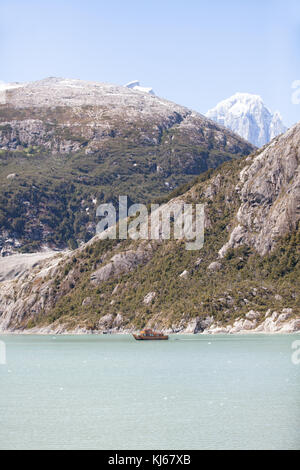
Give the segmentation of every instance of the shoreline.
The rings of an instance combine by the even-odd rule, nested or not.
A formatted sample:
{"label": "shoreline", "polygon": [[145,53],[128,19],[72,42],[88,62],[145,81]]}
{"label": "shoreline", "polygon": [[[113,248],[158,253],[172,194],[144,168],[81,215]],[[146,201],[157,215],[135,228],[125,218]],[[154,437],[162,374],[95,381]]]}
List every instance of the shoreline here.
{"label": "shoreline", "polygon": [[[41,329],[13,330],[0,330],[0,336],[53,336],[120,336],[129,336],[140,331],[138,330],[129,330],[105,332],[98,330],[90,331],[80,328],[81,329],[69,330],[49,329],[39,328]],[[218,331],[217,332],[211,331],[196,332],[196,333],[185,331],[176,332],[162,329],[162,333],[174,336],[216,336],[220,335],[227,336],[242,336],[249,335],[257,336],[289,335],[300,335],[300,329],[292,331],[285,329],[281,329],[276,331],[256,330],[243,330],[234,332]]]}

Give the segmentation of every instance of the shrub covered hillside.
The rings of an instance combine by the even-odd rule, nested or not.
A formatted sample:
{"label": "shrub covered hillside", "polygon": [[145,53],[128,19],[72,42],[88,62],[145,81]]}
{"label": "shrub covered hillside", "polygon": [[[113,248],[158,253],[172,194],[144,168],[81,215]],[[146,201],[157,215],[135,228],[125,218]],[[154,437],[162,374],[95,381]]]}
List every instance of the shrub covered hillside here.
{"label": "shrub covered hillside", "polygon": [[35,251],[42,243],[54,247],[76,247],[79,242],[88,240],[95,234],[96,216],[96,206],[102,202],[113,201],[120,195],[128,195],[134,202],[149,202],[171,192],[175,187],[192,180],[195,176],[228,160],[249,154],[253,150],[253,146],[236,135],[195,112],[157,97],[122,87],[76,80],[48,79],[7,90],[0,102],[0,248],[21,248],[27,251]]}
{"label": "shrub covered hillside", "polygon": [[186,251],[184,241],[164,241],[100,240],[96,237],[84,246],[68,255],[46,262],[28,277],[4,283],[5,305],[0,306],[2,311],[1,324],[3,329],[44,328],[48,331],[64,331],[79,328],[90,331],[121,330],[140,328],[146,325],[178,331],[190,328],[194,331],[208,329],[223,331],[246,329],[278,329],[286,320],[293,321],[293,329],[300,328],[299,282],[300,278],[299,257],[300,253],[299,168],[300,128],[299,124],[264,149],[250,156],[224,163],[220,168],[201,174],[187,192],[177,191],[176,198],[188,202],[205,203],[206,222],[204,247],[198,251]]}

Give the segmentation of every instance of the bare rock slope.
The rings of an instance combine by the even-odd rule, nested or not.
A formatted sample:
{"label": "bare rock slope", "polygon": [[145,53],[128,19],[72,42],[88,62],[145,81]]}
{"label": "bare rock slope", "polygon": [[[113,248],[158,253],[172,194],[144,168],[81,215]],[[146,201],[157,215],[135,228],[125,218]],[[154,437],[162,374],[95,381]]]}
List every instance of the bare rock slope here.
{"label": "bare rock slope", "polygon": [[274,246],[278,238],[295,228],[300,218],[300,124],[297,124],[281,137],[275,139],[253,159],[249,159],[249,164],[244,167],[240,174],[236,190],[241,200],[241,204],[236,215],[236,225],[231,233],[229,241],[220,249],[220,257],[224,256],[228,248],[234,248],[243,244],[252,245],[262,256],[270,251]]}
{"label": "bare rock slope", "polygon": [[135,124],[136,133],[140,140],[146,143],[158,144],[163,130],[177,125],[184,132],[193,132],[194,143],[203,143],[210,137],[219,147],[233,153],[249,152],[251,145],[230,131],[214,123],[200,114],[156,96],[129,88],[110,84],[71,79],[49,78],[1,91],[0,112],[1,127],[0,132],[0,149],[14,149],[18,145],[43,145],[55,152],[69,152],[84,148],[86,152],[95,151],[106,140],[123,134],[125,138],[129,126]]}

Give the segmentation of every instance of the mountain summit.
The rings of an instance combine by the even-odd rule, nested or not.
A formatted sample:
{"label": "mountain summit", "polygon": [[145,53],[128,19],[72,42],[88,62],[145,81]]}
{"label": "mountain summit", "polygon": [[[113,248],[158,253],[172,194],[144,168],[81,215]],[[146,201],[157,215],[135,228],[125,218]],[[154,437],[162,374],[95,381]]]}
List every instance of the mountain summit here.
{"label": "mountain summit", "polygon": [[266,106],[260,96],[247,93],[237,93],[229,98],[222,101],[206,113],[207,117],[221,124],[235,132],[253,144],[259,147],[263,146],[279,134],[284,133],[287,129],[283,123],[282,118],[279,112],[272,113]]}

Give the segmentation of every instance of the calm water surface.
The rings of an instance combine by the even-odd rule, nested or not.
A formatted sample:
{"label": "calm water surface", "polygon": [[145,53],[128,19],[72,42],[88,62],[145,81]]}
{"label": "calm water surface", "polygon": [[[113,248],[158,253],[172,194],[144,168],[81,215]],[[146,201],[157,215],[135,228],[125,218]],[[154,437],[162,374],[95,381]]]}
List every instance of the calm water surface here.
{"label": "calm water surface", "polygon": [[247,449],[300,449],[300,366],[291,362],[292,342],[300,339],[299,335],[187,336],[172,336],[169,341],[155,342],[137,342],[129,336],[22,336],[0,336],[6,344],[7,364],[0,366],[0,449],[7,449],[179,449]]}

